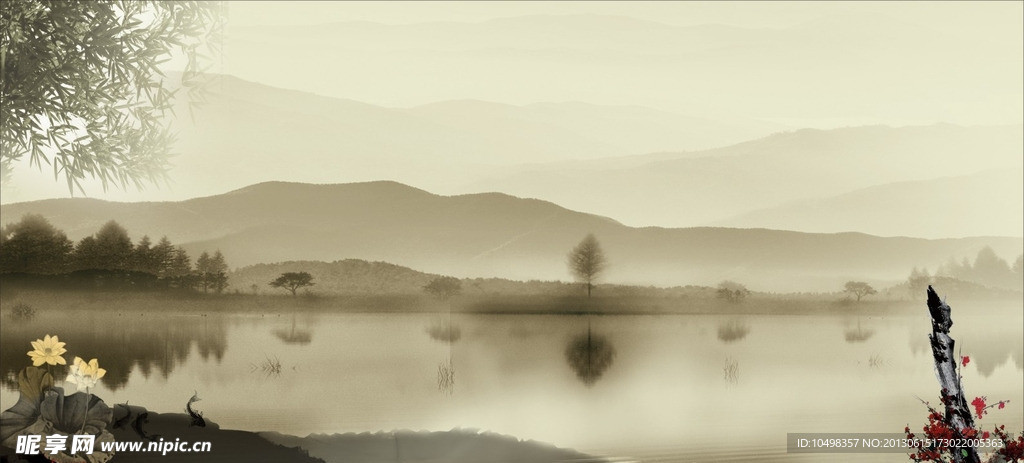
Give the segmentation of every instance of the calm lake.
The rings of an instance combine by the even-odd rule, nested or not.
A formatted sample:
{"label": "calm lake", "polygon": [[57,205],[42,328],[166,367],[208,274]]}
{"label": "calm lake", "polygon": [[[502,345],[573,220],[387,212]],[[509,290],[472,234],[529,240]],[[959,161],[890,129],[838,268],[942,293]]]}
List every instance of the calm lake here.
{"label": "calm lake", "polygon": [[[473,428],[546,442],[592,454],[633,460],[736,461],[908,461],[903,454],[861,455],[785,455],[787,432],[901,432],[906,425],[919,430],[928,413],[917,397],[939,404],[928,339],[929,321],[924,307],[919,316],[589,316],[404,314],[186,315],[144,313],[44,314],[29,322],[2,324],[3,409],[18,399],[12,375],[28,363],[29,341],[54,333],[67,343],[68,356],[97,357],[108,374],[94,392],[109,404],[127,402],[161,412],[181,412],[194,391],[203,399],[195,407],[224,428],[294,434]],[[1000,315],[971,315],[954,303],[953,335],[961,352],[972,360],[962,371],[968,395],[1012,400],[1004,410],[993,410],[980,423],[1003,423],[1016,432],[1024,426],[1024,327],[1020,306],[970,303],[973,311]]]}

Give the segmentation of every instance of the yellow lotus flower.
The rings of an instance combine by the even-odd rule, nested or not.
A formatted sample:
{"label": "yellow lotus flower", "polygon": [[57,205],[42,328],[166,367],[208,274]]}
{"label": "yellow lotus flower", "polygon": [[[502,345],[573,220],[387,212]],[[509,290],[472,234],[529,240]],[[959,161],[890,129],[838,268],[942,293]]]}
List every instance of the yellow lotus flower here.
{"label": "yellow lotus flower", "polygon": [[98,360],[94,358],[87,363],[81,357],[75,357],[73,365],[69,369],[69,374],[65,381],[75,384],[78,389],[87,389],[95,386],[100,378],[104,377],[106,370],[98,367]]}
{"label": "yellow lotus flower", "polygon": [[62,356],[66,351],[64,342],[60,342],[57,336],[46,335],[43,339],[38,339],[30,343],[35,350],[27,352],[33,362],[33,366],[37,367],[44,364],[55,365],[59,364],[66,365],[66,361]]}

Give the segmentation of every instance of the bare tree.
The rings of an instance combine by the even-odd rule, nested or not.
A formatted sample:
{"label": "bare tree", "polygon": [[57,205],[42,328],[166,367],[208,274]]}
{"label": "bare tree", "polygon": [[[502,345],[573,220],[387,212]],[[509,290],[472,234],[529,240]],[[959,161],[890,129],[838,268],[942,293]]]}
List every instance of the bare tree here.
{"label": "bare tree", "polygon": [[944,406],[943,420],[952,430],[951,442],[962,442],[961,445],[949,445],[949,453],[952,457],[951,461],[957,463],[976,463],[981,461],[977,450],[968,438],[970,431],[975,429],[974,421],[961,382],[956,359],[955,341],[950,335],[950,329],[953,324],[950,306],[938,296],[930,284],[927,288],[927,305],[931,318],[932,332],[929,337],[934,360],[935,372],[941,388],[941,401]]}
{"label": "bare tree", "polygon": [[571,271],[578,281],[586,285],[588,297],[591,297],[593,285],[599,275],[606,267],[606,258],[597,240],[593,234],[589,234],[568,254],[568,264]]}

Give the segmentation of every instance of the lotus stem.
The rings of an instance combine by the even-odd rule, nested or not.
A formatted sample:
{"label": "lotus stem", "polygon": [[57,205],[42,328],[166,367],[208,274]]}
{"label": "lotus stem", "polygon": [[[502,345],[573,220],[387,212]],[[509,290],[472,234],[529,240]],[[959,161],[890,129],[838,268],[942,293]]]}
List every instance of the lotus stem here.
{"label": "lotus stem", "polygon": [[89,403],[91,400],[91,395],[89,389],[90,388],[86,388],[86,392],[85,411],[83,415],[83,422],[81,427],[79,431],[79,435],[84,432],[84,428],[88,420]]}

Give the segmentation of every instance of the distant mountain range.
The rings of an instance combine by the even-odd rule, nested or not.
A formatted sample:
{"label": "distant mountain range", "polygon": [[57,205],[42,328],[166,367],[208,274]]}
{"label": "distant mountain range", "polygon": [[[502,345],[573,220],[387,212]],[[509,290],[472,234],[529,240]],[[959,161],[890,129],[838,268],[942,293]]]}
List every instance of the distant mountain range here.
{"label": "distant mountain range", "polygon": [[[782,125],[742,119],[720,120],[692,117],[636,106],[610,106],[572,102],[535,104],[519,106],[471,100],[443,102],[409,108],[388,108],[346,99],[331,98],[305,92],[272,87],[227,76],[213,76],[204,102],[190,109],[181,97],[173,124],[178,134],[174,148],[178,155],[171,159],[170,187],[115,193],[113,198],[129,200],[175,200],[218,193],[264,181],[290,181],[324,183],[391,180],[453,194],[453,187],[523,163],[581,160],[669,150],[694,149],[728,145],[784,129]],[[67,195],[67,190],[28,167],[4,186],[5,202]],[[33,193],[40,185],[50,185],[48,194]],[[88,192],[99,193],[98,184]]]}
{"label": "distant mountain range", "polygon": [[[280,87],[303,89],[324,95],[357,99],[381,105],[406,107],[439,101],[474,99],[525,104],[540,101],[585,101],[603,104],[636,104],[695,115],[814,120],[832,118],[881,122],[952,120],[1020,120],[1022,48],[1013,41],[985,34],[957,35],[937,23],[903,21],[881,14],[859,14],[853,11],[839,16],[824,17],[787,27],[755,28],[716,24],[678,26],[621,16],[593,15],[530,15],[475,22],[446,21],[394,24],[353,21],[313,25],[232,27],[223,45],[234,75]],[[1005,101],[990,101],[1003,93]]]}
{"label": "distant mountain range", "polygon": [[517,279],[571,279],[565,263],[568,251],[587,233],[595,233],[604,248],[610,264],[602,281],[611,283],[664,285],[713,284],[725,279],[738,280],[760,291],[837,290],[848,279],[893,283],[906,277],[913,266],[934,267],[950,258],[973,257],[983,246],[990,246],[1005,259],[1015,258],[1024,246],[1020,238],[985,237],[953,239],[884,238],[857,233],[817,234],[757,229],[697,228],[632,228],[605,217],[568,210],[549,202],[494,193],[451,196],[441,196],[393,182],[321,185],[269,182],[218,195],[178,202],[117,203],[86,199],[61,199],[2,205],[0,211],[7,223],[26,213],[40,213],[75,240],[96,232],[103,222],[113,219],[125,226],[136,240],[145,234],[155,238],[165,235],[195,255],[204,250],[221,249],[232,267],[297,260],[331,261],[349,258],[388,262],[425,272],[466,277],[499,277]]}
{"label": "distant mountain range", "polygon": [[718,226],[780,228],[817,232],[837,232],[855,230],[886,236],[948,237],[965,236],[979,236],[996,233],[1012,236],[1021,236],[1024,225],[1024,194],[1021,190],[1024,174],[1021,169],[1010,168],[984,171],[973,174],[915,181],[895,182],[861,189],[824,199],[796,201],[772,208],[749,212],[714,223]]}
{"label": "distant mountain range", "polygon": [[[290,181],[316,183],[392,180],[444,194],[496,192],[551,201],[569,208],[608,216],[634,226],[733,226],[830,232],[855,231],[881,235],[937,238],[985,235],[1024,236],[1024,208],[1018,206],[1024,193],[1024,179],[1000,174],[980,182],[935,179],[970,176],[982,171],[1018,172],[1024,164],[1024,126],[965,127],[948,124],[903,127],[871,126],[828,130],[806,129],[782,132],[780,127],[749,120],[742,124],[695,118],[639,107],[605,106],[576,103],[549,103],[518,106],[478,101],[449,101],[405,109],[389,108],[275,88],[222,75],[213,82],[210,100],[197,112],[195,125],[182,118],[181,154],[171,175],[185,191],[207,196],[265,181]],[[804,220],[791,211],[779,216],[758,213],[802,205],[823,204],[849,207]],[[864,198],[859,206],[826,200],[869,188],[880,188],[896,196]],[[928,180],[944,189],[942,194],[928,194],[889,184]],[[993,220],[941,221],[942,227],[926,227],[937,208],[948,217],[988,216]],[[678,149],[716,143],[723,146],[701,150]],[[914,209],[905,205],[926,198],[928,203]]]}
{"label": "distant mountain range", "polygon": [[[465,191],[500,191],[517,196],[542,198],[572,208],[610,216],[632,225],[660,225],[665,226],[724,225],[814,231],[859,231],[873,234],[919,236],[934,238],[979,235],[1024,236],[1024,208],[1020,207],[1024,190],[1024,179],[1020,174],[1024,160],[1024,126],[969,127],[941,124],[916,127],[869,126],[829,130],[806,129],[781,133],[739,144],[697,152],[665,153],[594,160],[522,166],[464,186]],[[936,221],[936,214],[950,218]],[[820,208],[835,208],[821,214]]]}
{"label": "distant mountain range", "polygon": [[[156,189],[110,196],[132,201],[176,199],[217,194],[268,180],[319,183],[392,180],[444,194],[497,192],[552,201],[569,208],[609,216],[633,226],[741,226],[816,232],[856,231],[885,236],[953,237],[987,235],[1024,236],[1024,179],[1010,174],[1021,171],[1024,155],[1023,126],[964,127],[946,124],[904,127],[870,126],[828,130],[806,129],[769,134],[779,128],[752,121],[741,123],[694,118],[633,106],[603,106],[578,103],[548,103],[517,106],[477,101],[450,101],[400,110],[271,87],[221,75],[212,82],[209,100],[194,112],[194,125],[186,108],[180,108],[178,156],[172,159],[171,190]],[[44,198],[67,192],[43,173],[29,186],[23,172],[4,184],[4,202],[25,197],[16,190],[45,184],[51,193],[27,197]],[[751,138],[747,141],[711,149],[681,151],[675,147]]]}
{"label": "distant mountain range", "polygon": [[695,150],[724,146],[787,129],[784,125],[734,117],[724,120],[687,116],[634,105],[598,105],[579,102],[537,103],[519,106],[474,100],[459,100],[435,103],[413,107],[406,112],[439,124],[470,131],[484,137],[494,146],[512,150],[525,143],[533,145],[532,149],[518,151],[512,158],[518,163],[538,161],[547,162],[564,159],[581,160],[672,150]]}
{"label": "distant mountain range", "polygon": [[277,180],[309,182],[368,181],[385,179],[437,189],[449,189],[468,178],[476,178],[523,163],[579,160],[669,150],[727,145],[781,130],[784,126],[754,121],[735,123],[688,117],[641,107],[605,106],[580,103],[548,103],[519,106],[471,100],[442,102],[410,108],[387,108],[354,101],[271,87],[227,76],[218,76],[210,83],[208,101],[196,110],[194,124],[187,117],[179,120],[181,156],[175,159],[176,168],[169,174],[191,190],[200,189],[206,195],[263,181]]}

